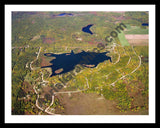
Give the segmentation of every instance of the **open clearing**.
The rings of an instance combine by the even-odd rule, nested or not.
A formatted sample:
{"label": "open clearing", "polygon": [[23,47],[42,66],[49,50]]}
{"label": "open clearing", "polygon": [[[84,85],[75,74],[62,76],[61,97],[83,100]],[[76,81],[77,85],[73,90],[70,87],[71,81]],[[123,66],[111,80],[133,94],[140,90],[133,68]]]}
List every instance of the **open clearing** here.
{"label": "open clearing", "polygon": [[125,35],[125,37],[128,41],[130,44],[130,45],[134,45],[134,46],[138,45],[143,46],[148,45],[149,39],[149,35],[147,34],[135,34],[137,35],[133,34],[130,34],[128,35],[129,34]]}
{"label": "open clearing", "polygon": [[128,35],[129,34],[125,35],[126,39],[149,39],[149,35],[147,33],[146,35],[142,34],[137,34],[139,35],[135,34],[130,34]]}
{"label": "open clearing", "polygon": [[104,97],[95,93],[87,93],[89,94],[83,93],[72,93],[71,95],[65,94],[57,94],[58,98],[63,105],[65,109],[64,113],[61,114],[68,115],[134,115],[145,114],[146,112],[145,110],[140,112],[131,112],[133,111],[120,112],[116,107],[116,102],[114,101],[105,99]]}

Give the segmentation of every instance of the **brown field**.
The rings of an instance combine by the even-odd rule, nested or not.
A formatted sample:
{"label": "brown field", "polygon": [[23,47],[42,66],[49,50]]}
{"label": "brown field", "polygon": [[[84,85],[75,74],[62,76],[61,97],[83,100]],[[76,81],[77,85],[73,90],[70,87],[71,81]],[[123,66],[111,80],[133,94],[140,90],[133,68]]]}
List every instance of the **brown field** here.
{"label": "brown field", "polygon": [[125,35],[125,37],[128,41],[130,44],[131,45],[138,46],[136,45],[140,46],[144,46],[148,45],[149,39],[149,35],[147,34],[128,34],[130,35]]}
{"label": "brown field", "polygon": [[56,40],[53,38],[43,38],[43,43],[45,43],[50,44],[54,42]]}
{"label": "brown field", "polygon": [[52,64],[48,62],[51,60],[52,59],[54,58],[50,58],[50,60],[47,60],[46,61],[46,57],[41,57],[41,64],[40,62],[41,67],[50,65]]}
{"label": "brown field", "polygon": [[138,46],[144,46],[148,45],[148,39],[130,39],[127,41],[131,44],[129,45]]}
{"label": "brown field", "polygon": [[[146,110],[137,112],[128,111],[124,112],[120,112],[120,110],[116,108],[116,102],[112,100],[108,100],[104,98],[105,97],[99,95],[95,93],[88,93],[90,94],[82,93],[73,93],[69,95],[67,94],[58,94],[57,97],[60,101],[60,102],[64,107],[64,112],[60,114],[67,115],[136,115],[145,114],[147,113]],[[60,113],[57,110],[55,111],[58,113]]]}

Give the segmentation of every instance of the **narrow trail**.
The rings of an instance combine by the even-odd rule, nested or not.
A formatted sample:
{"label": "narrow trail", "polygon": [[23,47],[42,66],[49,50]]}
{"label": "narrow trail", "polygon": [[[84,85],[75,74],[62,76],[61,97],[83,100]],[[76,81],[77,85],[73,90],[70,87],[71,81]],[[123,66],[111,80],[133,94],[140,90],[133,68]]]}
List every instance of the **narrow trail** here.
{"label": "narrow trail", "polygon": [[39,106],[38,103],[39,95],[35,88],[35,85],[33,88],[34,90],[37,95],[36,103],[36,107],[42,111],[45,110]]}
{"label": "narrow trail", "polygon": [[37,95],[36,104],[35,104],[38,109],[40,109],[40,110],[45,112],[50,115],[59,115],[61,114],[57,114],[50,112],[49,111],[50,107],[53,105],[54,101],[54,95],[52,95],[52,101],[50,105],[46,108],[44,109],[38,105],[39,94],[38,93],[35,88],[35,85],[33,88],[35,92]]}
{"label": "narrow trail", "polygon": [[[137,55],[137,54],[134,49],[132,45],[132,48],[135,54],[139,59],[139,64],[133,71],[128,74],[124,75],[123,76],[119,78],[115,81],[112,83],[108,85],[110,85],[114,86],[115,84],[115,83],[129,75],[130,75],[136,71],[141,65],[141,57]],[[127,63],[127,65],[128,65],[128,64]]]}
{"label": "narrow trail", "polygon": [[[50,106],[54,103],[54,96],[52,96],[52,101],[49,107],[48,107],[44,109],[38,105],[39,94],[36,89],[34,85],[33,87],[34,91],[36,94],[37,95],[36,104],[35,104],[37,108],[41,110],[42,111],[46,112],[47,114],[54,115],[58,115],[53,113],[52,113],[47,110],[51,107]],[[31,70],[35,70],[38,68],[33,68],[32,65],[36,60],[38,60],[41,49],[41,47],[39,47],[39,51],[38,51],[36,59],[31,62],[30,64],[30,68]],[[43,75],[43,72],[41,72],[42,76],[41,75],[42,81],[43,82],[47,82],[47,83],[50,81],[45,81],[43,77],[44,73]]]}
{"label": "narrow trail", "polygon": [[120,60],[120,56],[121,58],[120,54],[118,54],[118,58],[116,62],[112,64],[117,64]]}
{"label": "narrow trail", "polygon": [[85,78],[87,82],[87,87],[89,88],[88,80],[85,76]]}
{"label": "narrow trail", "polygon": [[130,57],[128,62],[126,66],[130,63],[131,57]]}
{"label": "narrow trail", "polygon": [[43,74],[41,75],[42,81],[42,83],[49,83],[49,81],[44,80],[43,76],[44,76],[43,72],[42,71],[39,73]]}
{"label": "narrow trail", "polygon": [[[54,97],[56,94],[65,94],[65,93],[71,94],[71,93],[78,93],[78,92],[86,91],[87,89],[89,89],[88,79],[86,78],[87,83],[86,81],[88,88],[85,89],[82,89],[82,90],[77,90],[77,91],[64,91],[64,92],[54,92],[54,94],[52,95],[52,101],[50,104],[47,108],[45,108],[45,110],[40,107],[39,107],[39,105],[38,105],[38,98],[39,98],[39,94],[38,93],[37,100],[36,100],[36,105],[40,110],[45,111],[47,113],[51,115],[60,115],[60,114],[55,114],[55,113],[49,111],[50,108],[53,104],[54,103]],[[34,88],[35,89],[35,88]],[[36,91],[35,92],[36,92]],[[36,93],[37,94],[37,93]]]}
{"label": "narrow trail", "polygon": [[[75,91],[71,91],[59,92],[54,92],[54,95],[53,94],[52,97],[52,101],[48,107],[44,109],[45,108],[40,107],[38,104],[39,94],[36,89],[34,85],[33,87],[34,91],[36,94],[37,95],[36,104],[35,104],[38,109],[40,109],[40,110],[45,112],[50,115],[59,115],[61,114],[56,114],[49,111],[50,107],[53,105],[54,101],[54,96],[55,94],[62,93],[70,93],[68,94],[72,93],[75,93],[87,90],[88,89],[79,90]],[[38,50],[37,56],[35,60],[31,61],[30,66],[30,68],[32,71],[37,69],[38,68],[33,68],[32,65],[36,60],[38,60],[40,52],[41,52],[41,47],[39,47],[39,52]],[[42,71],[41,70],[40,74],[41,72],[42,84],[43,82],[48,83],[49,81],[44,80],[44,76],[43,78],[44,75]],[[87,82],[87,87],[88,85],[88,80]]]}
{"label": "narrow trail", "polygon": [[54,101],[54,94],[52,97],[52,101],[50,105],[44,110],[47,114],[54,115],[62,115],[60,114],[56,114],[49,111],[50,107],[53,105]]}
{"label": "narrow trail", "polygon": [[[40,96],[36,89],[35,85],[34,84],[33,89],[37,96],[36,102],[35,104],[38,109],[44,112],[45,112],[50,115],[61,115],[59,114],[55,114],[55,112],[51,112],[49,111],[51,106],[54,104],[55,95],[58,94],[64,94],[68,93],[69,94],[73,93],[77,93],[88,90],[89,89],[90,89],[88,81],[88,80],[85,76],[87,88],[81,90],[71,91],[55,92],[54,93],[52,96],[52,100],[49,106],[45,108],[40,107],[38,103],[38,100]],[[132,49],[134,53],[139,59],[139,63],[137,67],[132,71],[128,74],[124,75],[121,75],[123,76],[119,78],[110,84],[107,85],[110,85],[115,86],[116,83],[120,80],[126,77],[127,76],[131,75],[133,73],[138,70],[141,65],[141,57],[138,55],[137,54],[134,49],[132,45]],[[41,50],[41,47],[39,47],[39,51],[38,49],[36,60],[35,58],[34,60],[30,62],[30,66],[28,62],[26,65],[26,68],[30,67],[30,68],[32,71],[37,69],[38,68],[40,67],[32,67],[32,64],[36,61],[38,60]],[[41,74],[42,82],[48,83],[49,81],[44,80],[44,75],[42,71],[40,72]],[[129,64],[132,58],[128,53],[126,53],[125,49],[123,47],[123,49],[126,55],[127,54],[128,54],[129,58],[130,57],[126,66]],[[118,51],[118,58],[116,62],[112,64],[115,64],[119,62],[121,57],[120,53]],[[13,49],[15,48],[17,47],[13,47]],[[96,87],[99,88],[101,87]],[[119,46],[118,44],[117,46]],[[28,48],[27,46],[26,48]]]}
{"label": "narrow trail", "polygon": [[33,70],[37,69],[38,68],[33,68],[32,65],[36,60],[38,60],[41,49],[41,47],[39,47],[39,51],[38,51],[36,59],[30,62],[30,69]]}
{"label": "narrow trail", "polygon": [[88,88],[84,89],[75,91],[70,91],[58,92],[54,92],[54,94],[57,94],[62,93],[60,94],[67,93],[76,93],[84,91],[88,89]]}
{"label": "narrow trail", "polygon": [[[123,76],[119,78],[115,81],[112,83],[108,85],[110,85],[114,86],[115,84],[116,83],[120,80],[124,78],[129,75],[130,75],[136,71],[141,65],[141,57],[137,55],[137,54],[134,49],[132,45],[132,49],[137,57],[139,58],[139,64],[133,71],[128,74],[124,75]],[[77,91],[70,91],[60,92],[56,92],[53,94],[57,94],[62,93],[60,94],[66,93],[70,93],[68,94],[72,93],[76,93],[87,90],[88,89],[89,89],[88,79],[85,77],[85,80],[86,78],[88,88],[86,89],[79,90]],[[127,65],[130,63],[131,57],[130,57],[128,62]],[[99,88],[99,87],[98,86],[98,88]],[[50,106],[51,106],[51,105],[50,104]],[[49,107],[48,108],[49,110]]]}
{"label": "narrow trail", "polygon": [[[71,91],[55,92],[54,93],[52,96],[52,101],[48,107],[44,109],[38,105],[39,94],[38,93],[35,88],[35,85],[33,88],[35,92],[37,95],[36,103],[36,107],[42,111],[43,111],[50,115],[59,115],[61,114],[56,114],[52,112],[49,111],[50,107],[53,105],[54,101],[54,96],[57,94],[64,94],[68,93],[68,94],[81,92],[84,91],[88,90],[90,88],[89,85],[88,80],[85,76],[87,88],[81,90]],[[115,84],[116,83],[120,80],[133,73],[141,66],[141,57],[137,55],[137,54],[134,49],[132,45],[132,50],[133,50],[135,55],[139,58],[139,64],[133,71],[128,74],[124,75],[121,75],[123,76],[119,78],[110,84],[107,85],[111,85],[114,86]],[[36,61],[38,59],[41,49],[41,48],[40,46],[36,59],[31,62],[30,65],[31,70],[35,70],[37,68],[32,68],[32,63]],[[42,82],[50,82],[45,80],[44,79],[43,75],[44,75],[42,71],[41,70],[41,74]],[[130,59],[129,57],[129,59],[126,66],[129,64],[132,58],[129,54]],[[119,56],[117,60],[114,64],[118,63],[120,60],[120,53]],[[125,54],[127,54],[126,51]],[[98,86],[97,88],[99,88]],[[125,49],[124,50],[125,52]]]}

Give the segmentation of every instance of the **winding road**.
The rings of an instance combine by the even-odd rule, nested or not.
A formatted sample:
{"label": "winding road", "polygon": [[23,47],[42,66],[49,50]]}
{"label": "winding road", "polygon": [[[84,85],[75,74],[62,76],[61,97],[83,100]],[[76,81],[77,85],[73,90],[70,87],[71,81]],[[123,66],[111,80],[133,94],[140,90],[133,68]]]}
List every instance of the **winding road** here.
{"label": "winding road", "polygon": [[[52,101],[48,107],[44,109],[38,105],[39,94],[38,93],[36,90],[35,85],[33,88],[35,92],[37,95],[36,103],[36,107],[42,111],[43,111],[50,115],[58,115],[60,114],[56,114],[54,113],[49,111],[50,107],[53,105],[54,101],[54,96],[57,94],[61,94],[59,93],[63,94],[68,93],[68,94],[81,92],[84,91],[88,90],[89,89],[89,85],[88,80],[85,76],[87,86],[88,88],[80,90],[72,91],[55,92],[54,93],[52,96]],[[141,66],[141,57],[138,55],[137,54],[134,49],[132,45],[132,50],[133,50],[135,55],[139,58],[139,64],[133,71],[128,74],[124,75],[123,75],[112,83],[107,85],[111,85],[113,86],[120,80],[133,73]],[[40,47],[38,52],[37,55],[36,59],[31,62],[30,65],[31,70],[34,70],[38,68],[34,68],[32,67],[33,61],[34,63],[37,59],[38,60],[41,49],[41,47]],[[49,81],[44,80],[43,75],[44,75],[42,71],[41,70],[41,74],[42,82],[46,82],[48,83]],[[129,64],[131,59],[132,59],[131,56],[130,57],[126,66]],[[118,58],[119,59],[115,62],[118,63],[120,59],[120,53]],[[98,86],[97,88],[99,88]],[[124,50],[125,52],[125,49]]]}
{"label": "winding road", "polygon": [[[32,65],[35,61],[38,60],[38,58],[41,50],[41,47],[39,47],[39,50],[37,54],[37,56],[36,59],[30,62],[30,68],[31,70],[35,70],[36,68],[32,68]],[[37,68],[38,68],[38,67]]]}
{"label": "winding road", "polygon": [[[137,54],[134,49],[132,45],[132,48],[135,54],[139,59],[139,64],[131,73],[124,75],[123,76],[119,78],[115,81],[112,83],[108,85],[110,85],[114,86],[115,84],[115,83],[129,75],[135,72],[141,65],[141,57],[137,55]],[[129,63],[131,58],[130,56]],[[127,65],[129,64],[128,62]]]}

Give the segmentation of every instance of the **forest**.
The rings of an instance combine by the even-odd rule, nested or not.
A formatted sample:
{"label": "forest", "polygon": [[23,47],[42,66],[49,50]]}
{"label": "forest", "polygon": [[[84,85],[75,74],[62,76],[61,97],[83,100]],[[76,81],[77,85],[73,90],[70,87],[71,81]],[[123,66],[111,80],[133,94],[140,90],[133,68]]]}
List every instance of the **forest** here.
{"label": "forest", "polygon": [[[120,13],[114,12],[80,12],[65,12],[73,15],[59,15],[63,12],[12,12],[12,115],[36,115],[40,114],[42,115],[52,113],[63,114],[65,110],[64,104],[60,102],[58,96],[55,96],[54,104],[52,101],[52,96],[58,92],[77,91],[83,90],[82,93],[96,93],[104,97],[108,100],[112,100],[116,102],[116,108],[123,113],[127,111],[142,111],[141,114],[148,114],[148,77],[149,72],[148,67],[148,46],[139,46],[141,45],[133,46],[129,45],[125,46],[121,45],[124,40],[121,35],[115,38],[112,43],[106,42],[105,37],[110,35],[110,34],[120,23],[124,23],[127,27],[123,34],[148,34],[148,26],[142,26],[142,23],[148,23],[148,12],[124,12]],[[40,68],[43,66],[47,66],[51,65],[50,61],[56,58],[44,56],[45,53],[52,53],[56,54],[69,53],[73,50],[74,53],[80,53],[83,51],[92,51],[101,53],[110,51],[106,55],[112,57],[112,62],[106,60],[103,62],[98,64],[96,68],[89,68],[85,67],[81,68],[81,65],[76,65],[73,71],[51,77],[52,72],[50,68]],[[82,28],[90,24],[94,24],[90,29],[93,33],[92,35],[88,33],[83,32]],[[100,43],[105,44],[105,48],[103,49],[96,47]],[[58,84],[64,86],[61,88],[57,88]],[[60,72],[61,69],[57,71]]]}

